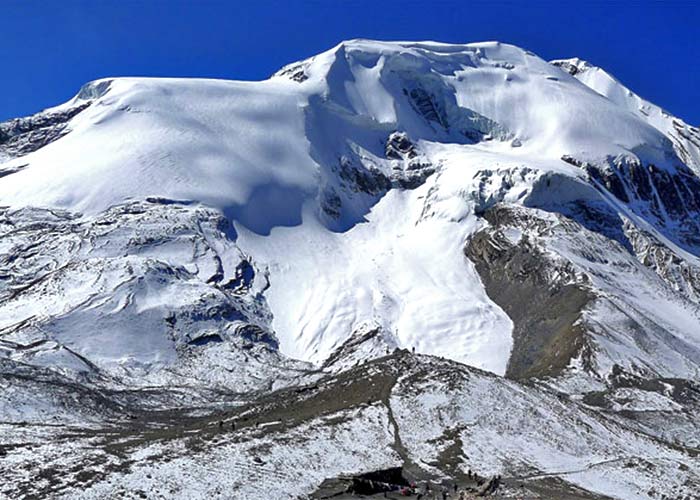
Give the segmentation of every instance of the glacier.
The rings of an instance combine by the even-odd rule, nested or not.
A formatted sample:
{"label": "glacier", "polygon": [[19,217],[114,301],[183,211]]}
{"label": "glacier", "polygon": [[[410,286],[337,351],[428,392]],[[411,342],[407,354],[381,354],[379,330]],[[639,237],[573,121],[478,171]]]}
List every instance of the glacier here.
{"label": "glacier", "polygon": [[[86,84],[72,100],[38,114],[0,124],[0,356],[9,391],[0,400],[4,421],[41,423],[54,418],[74,425],[162,408],[235,407],[270,391],[288,391],[370,366],[384,374],[408,351],[418,358],[420,420],[441,420],[433,436],[418,428],[409,392],[397,374],[393,393],[350,413],[342,431],[352,437],[368,420],[392,421],[415,439],[390,452],[392,435],[380,465],[441,461],[425,444],[447,432],[467,438],[466,420],[487,422],[494,442],[510,423],[468,413],[446,416],[442,405],[461,407],[489,398],[488,391],[501,391],[517,412],[535,412],[537,398],[556,402],[560,393],[571,399],[570,408],[541,415],[553,427],[609,413],[666,411],[688,435],[659,436],[658,424],[616,423],[634,444],[586,442],[577,458],[558,456],[579,432],[560,430],[550,447],[531,448],[546,438],[535,429],[507,453],[489,453],[488,442],[463,449],[490,473],[501,473],[513,456],[546,477],[564,465],[577,486],[621,498],[640,498],[659,486],[654,478],[624,480],[614,471],[609,486],[592,486],[588,465],[636,452],[679,461],[697,478],[699,467],[673,445],[696,449],[697,426],[678,415],[695,412],[694,399],[682,399],[681,380],[696,388],[700,366],[700,130],[638,96],[604,70],[577,58],[547,62],[527,50],[497,42],[463,44],[350,40],[257,82],[160,78],[108,78]],[[473,378],[488,388],[476,394],[470,386],[437,383],[427,373],[434,369]],[[64,389],[75,385],[85,391],[85,403],[72,408]],[[91,391],[109,391],[110,410],[100,417],[99,397]],[[323,478],[318,471],[299,494],[308,494]],[[130,391],[157,391],[151,404]],[[103,482],[95,486],[94,497],[109,495]]]}

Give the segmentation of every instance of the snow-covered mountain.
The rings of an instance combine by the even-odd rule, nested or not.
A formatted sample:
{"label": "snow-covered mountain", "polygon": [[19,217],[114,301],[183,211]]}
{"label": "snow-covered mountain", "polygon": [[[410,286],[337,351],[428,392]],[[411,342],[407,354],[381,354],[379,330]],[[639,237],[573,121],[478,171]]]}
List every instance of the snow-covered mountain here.
{"label": "snow-covered mountain", "polygon": [[[465,456],[477,457],[484,472],[536,479],[552,475],[595,494],[624,498],[653,498],[697,491],[699,428],[687,417],[697,410],[700,363],[700,131],[641,98],[603,70],[577,58],[548,62],[525,50],[496,42],[462,45],[354,40],[284,68],[263,82],[174,79],[116,78],[87,83],[71,101],[33,116],[0,123],[0,369],[5,390],[0,402],[5,422],[113,422],[126,412],[178,411],[195,406],[210,419],[214,408],[249,404],[273,390],[287,391],[358,372],[354,367],[381,358],[379,373],[395,373],[395,348],[415,350],[420,380],[363,412],[391,420],[395,432],[413,435],[392,440],[384,459],[359,461],[325,476],[410,463],[414,474],[448,475],[466,464],[451,456],[448,466],[431,465],[426,442],[467,440],[470,415],[455,412],[448,420],[435,406],[483,404],[484,394],[469,386],[470,372],[486,393],[505,391],[499,411],[531,413],[537,427],[537,401],[566,399],[567,409],[540,415],[546,428],[574,426],[537,453],[527,450],[545,437],[532,434],[502,454],[486,452],[510,421],[484,426],[495,437],[474,449],[459,445]],[[595,467],[624,459],[653,459],[664,478],[680,467],[675,493],[666,492],[656,473],[623,480],[624,468],[607,470],[610,482],[592,487]],[[597,448],[611,430],[591,429],[588,417],[603,427],[613,421],[631,437]],[[427,421],[440,420],[434,434],[421,429],[405,405],[413,399]],[[661,430],[662,417],[647,421],[648,411],[674,421],[682,433]],[[428,375],[434,363],[436,371],[467,382],[441,384]],[[561,456],[571,438],[587,443],[567,460]],[[298,494],[308,494],[321,483],[313,473]],[[369,425],[354,413],[348,436]],[[69,387],[85,395],[71,404]],[[488,371],[496,376],[455,365],[448,360]],[[104,496],[107,486],[96,485],[94,496]],[[65,483],[54,493],[73,494]]]}

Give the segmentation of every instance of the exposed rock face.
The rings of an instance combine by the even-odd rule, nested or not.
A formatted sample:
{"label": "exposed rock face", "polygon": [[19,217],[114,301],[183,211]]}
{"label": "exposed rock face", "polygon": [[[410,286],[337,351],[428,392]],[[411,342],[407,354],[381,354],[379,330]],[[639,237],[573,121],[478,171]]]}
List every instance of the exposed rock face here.
{"label": "exposed rock face", "polygon": [[638,228],[626,220],[624,226],[626,236],[631,244],[634,253],[644,265],[652,269],[667,283],[672,286],[674,290],[691,299],[696,303],[700,303],[700,267],[677,254],[657,238],[651,234]]}
{"label": "exposed rock face", "polygon": [[691,153],[690,149],[700,150],[700,129],[689,125],[677,119],[672,119],[673,133],[668,135],[673,143],[676,152],[685,165],[689,165],[694,164],[698,166],[696,154]]}
{"label": "exposed rock face", "polygon": [[360,192],[375,196],[386,192],[393,186],[388,176],[380,169],[371,165],[366,167],[360,162],[355,163],[350,159],[346,157],[342,157],[340,161],[339,170],[339,175],[341,179],[345,181],[348,188],[356,192]]}
{"label": "exposed rock face", "polygon": [[295,64],[289,65],[276,72],[273,76],[285,77],[290,79],[298,83],[301,83],[309,79],[306,73],[306,64],[302,63],[297,63]]}
{"label": "exposed rock face", "polygon": [[[262,292],[267,285],[265,273],[256,271],[253,265],[226,236],[229,229],[227,219],[215,212],[163,199],[114,207],[92,221],[67,212],[33,209],[0,211],[0,232],[4,245],[0,254],[0,307],[3,311],[0,326],[0,350],[6,356],[26,362],[37,362],[57,356],[71,360],[76,372],[94,375],[102,373],[126,376],[147,359],[166,366],[178,360],[183,365],[212,346],[224,361],[228,344],[277,352],[278,342],[265,323],[270,317]],[[140,324],[149,334],[130,338],[122,332],[132,321]],[[83,334],[93,338],[85,343],[80,339]],[[38,248],[51,249],[40,253]],[[93,332],[94,324],[101,325]]]}
{"label": "exposed rock face", "polygon": [[411,159],[417,156],[415,145],[411,142],[406,133],[396,131],[392,133],[387,140],[385,150],[385,154],[388,159],[399,160]]}
{"label": "exposed rock face", "polygon": [[552,65],[559,67],[571,75],[574,76],[585,71],[590,68],[590,65],[586,62],[579,59],[574,59],[570,60],[562,60],[552,61]]}
{"label": "exposed rock face", "polygon": [[[619,222],[623,241],[618,241],[619,232],[600,229],[583,208],[562,207],[562,213],[548,213],[538,209],[520,207],[497,202],[480,213],[488,225],[475,233],[468,241],[464,253],[473,263],[489,296],[506,312],[513,322],[513,346],[507,372],[510,377],[547,377],[567,375],[573,367],[602,382],[615,364],[623,364],[623,369],[641,378],[669,377],[668,366],[688,366],[691,374],[697,370],[698,348],[672,335],[675,325],[664,317],[666,305],[662,305],[658,316],[652,312],[639,315],[640,298],[646,302],[646,294],[653,293],[660,304],[677,303],[690,310],[697,310],[697,263],[625,220]],[[653,354],[658,360],[650,363],[647,357]],[[656,291],[643,291],[649,285]]]}
{"label": "exposed rock face", "polygon": [[563,160],[584,169],[598,188],[604,188],[640,215],[653,218],[660,231],[674,239],[683,246],[697,248],[700,243],[700,179],[687,166],[680,164],[673,170],[661,169],[652,164],[644,165],[637,159],[623,158],[610,159],[604,164],[596,164],[580,161],[570,156],[563,156]]}
{"label": "exposed rock face", "polygon": [[[569,262],[558,262],[549,257],[541,246],[529,241],[527,231],[532,231],[534,219],[516,209],[498,205],[485,211],[483,215],[490,225],[473,236],[465,247],[465,254],[474,264],[490,297],[503,308],[513,322],[513,348],[506,375],[515,378],[542,377],[560,375],[573,359],[590,355],[582,319],[583,310],[596,298]],[[521,230],[525,231],[519,241],[514,242],[505,235],[510,230]]]}
{"label": "exposed rock face", "polygon": [[421,155],[419,149],[410,139],[407,134],[400,132],[393,132],[387,140],[385,148],[385,154],[386,158],[392,160],[392,171],[390,175],[390,180],[393,187],[405,189],[415,189],[422,185],[431,174],[435,173],[436,168],[429,159]]}
{"label": "exposed rock face", "polygon": [[340,181],[336,186],[327,184],[321,194],[320,205],[323,212],[336,219],[342,218],[344,206],[356,204],[358,197],[366,197],[365,203],[371,206],[391,189],[417,189],[436,171],[436,166],[420,152],[416,144],[412,142],[406,133],[395,131],[390,134],[386,141],[384,152],[385,158],[372,158],[362,154],[352,147],[348,149],[347,154],[340,157],[336,166],[331,169]]}
{"label": "exposed rock face", "polygon": [[417,87],[410,90],[405,90],[406,94],[410,97],[412,103],[416,109],[425,119],[438,125],[445,129],[449,127],[445,111],[436,97],[421,87]]}
{"label": "exposed rock face", "polygon": [[423,184],[427,178],[435,172],[435,168],[430,161],[420,155],[416,146],[404,132],[394,132],[388,136],[385,148],[385,156],[391,163],[373,162],[356,154],[341,157],[339,163],[338,174],[345,183],[345,187],[353,191],[365,193],[374,196],[382,194],[393,188],[414,189]]}
{"label": "exposed rock face", "polygon": [[455,132],[460,135],[463,142],[472,143],[495,140],[505,141],[512,140],[513,147],[518,147],[519,141],[507,130],[503,126],[487,117],[471,109],[458,105],[451,89],[438,79],[429,75],[418,76],[407,70],[399,70],[397,73],[403,86],[403,92],[409,104],[434,130],[442,132]]}
{"label": "exposed rock face", "polygon": [[[88,101],[58,112],[43,113],[24,118],[17,118],[0,124],[0,154],[4,154],[10,157],[20,157],[37,150],[58,139],[68,133],[67,124],[74,117],[89,106],[92,103]],[[0,176],[4,175],[0,171]]]}
{"label": "exposed rock face", "polygon": [[334,352],[327,358],[323,365],[324,368],[335,372],[339,372],[353,366],[362,364],[364,359],[371,358],[375,358],[387,356],[399,348],[396,339],[383,330],[381,326],[369,323],[360,326],[343,344],[336,348]]}
{"label": "exposed rock face", "polygon": [[612,78],[578,59],[551,65],[530,52],[498,42],[463,45],[355,40],[283,69],[263,82],[133,78],[102,80],[85,85],[71,102],[34,116],[0,124],[0,481],[0,497],[112,498],[132,494],[144,497],[307,498],[327,477],[385,471],[362,479],[383,481],[388,471],[400,469],[420,480],[459,481],[500,477],[473,488],[510,496],[648,499],[693,496],[698,484],[700,345],[700,131],[637,97]]}

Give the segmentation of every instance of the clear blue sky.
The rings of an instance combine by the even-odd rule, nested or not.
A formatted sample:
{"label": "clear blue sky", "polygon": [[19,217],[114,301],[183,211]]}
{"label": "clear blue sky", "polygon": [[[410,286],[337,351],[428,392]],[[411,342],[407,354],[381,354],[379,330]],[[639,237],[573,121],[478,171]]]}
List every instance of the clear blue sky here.
{"label": "clear blue sky", "polygon": [[281,65],[313,55],[349,38],[372,38],[388,40],[432,40],[455,42],[498,40],[526,47],[546,59],[579,56],[608,70],[636,92],[695,125],[700,125],[700,2],[550,2],[386,1],[333,0],[323,1],[218,1],[0,0],[0,119],[29,114],[69,99],[86,81],[109,76],[196,76],[251,80],[266,78]]}

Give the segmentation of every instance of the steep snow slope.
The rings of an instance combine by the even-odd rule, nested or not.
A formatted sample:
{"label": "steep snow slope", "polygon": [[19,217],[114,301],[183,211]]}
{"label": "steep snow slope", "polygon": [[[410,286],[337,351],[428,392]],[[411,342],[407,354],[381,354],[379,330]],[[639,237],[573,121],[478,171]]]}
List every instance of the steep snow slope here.
{"label": "steep snow slope", "polygon": [[[189,228],[191,240],[212,240],[211,247],[232,249],[218,255],[226,280],[215,279],[200,268],[198,251],[178,246],[178,256],[169,263],[160,237],[170,231],[167,219],[153,222],[159,247],[155,251],[148,239],[135,243],[137,252],[155,260],[129,269],[139,278],[126,289],[119,269],[130,265],[118,246],[106,256],[112,284],[99,300],[92,293],[104,271],[86,265],[82,296],[74,274],[53,273],[45,279],[60,281],[53,288],[73,293],[57,301],[43,277],[41,287],[11,287],[12,300],[3,302],[4,329],[18,347],[41,340],[56,342],[104,368],[141,362],[146,371],[177,363],[174,349],[182,339],[170,333],[173,315],[186,308],[217,310],[220,300],[237,302],[220,290],[243,260],[270,284],[251,292],[259,308],[249,313],[236,302],[234,315],[198,314],[193,329],[225,339],[240,315],[270,335],[290,357],[321,363],[355,332],[379,326],[386,350],[400,346],[457,360],[503,374],[514,357],[513,348],[531,349],[515,342],[513,317],[503,312],[509,303],[494,303],[482,284],[484,277],[463,255],[469,239],[489,224],[484,211],[505,203],[559,213],[624,248],[625,255],[642,261],[641,241],[654,241],[689,270],[698,269],[700,194],[692,150],[685,158],[667,128],[643,113],[630,113],[630,101],[599,82],[565,71],[520,48],[494,42],[464,45],[354,41],[285,68],[264,82],[125,78],[88,83],[72,101],[31,118],[2,125],[0,200],[12,210],[28,206],[65,210],[82,228],[100,224],[105,211],[151,198],[174,210],[193,205],[215,210],[233,223],[233,230],[208,232],[195,222]],[[614,363],[630,368],[642,364],[657,374],[662,365],[645,346],[663,336],[672,353],[681,349],[684,362],[663,375],[697,375],[698,310],[684,292],[695,283],[683,277],[669,288],[668,308],[657,309],[658,281],[641,277],[631,320],[633,327],[585,328],[586,343],[599,353],[606,339],[631,336],[629,349],[605,349],[596,373],[602,378]],[[565,247],[548,245],[545,251],[575,264],[595,296],[623,293],[630,280],[590,283],[590,270]],[[606,311],[591,302],[580,313],[605,325]],[[4,250],[9,275],[17,275],[16,246]],[[69,249],[71,266],[98,251]],[[586,258],[609,251],[594,241],[591,248],[579,249]],[[659,263],[647,276],[678,273]],[[577,351],[559,367],[576,368]],[[87,333],[96,321],[104,323],[102,334]]]}
{"label": "steep snow slope", "polygon": [[152,195],[176,199],[196,200],[215,207],[235,211],[237,217],[256,226],[255,203],[263,203],[278,190],[290,192],[288,203],[267,207],[268,224],[282,223],[300,194],[315,188],[315,172],[308,158],[299,98],[287,90],[284,82],[250,83],[186,80],[115,79],[88,84],[74,100],[63,106],[69,109],[84,102],[84,96],[90,96],[92,105],[70,121],[71,133],[28,156],[15,160],[9,164],[29,163],[29,167],[5,179],[0,194],[5,203],[56,207],[93,214],[129,199],[140,199]]}
{"label": "steep snow slope", "polygon": [[421,479],[473,482],[465,470],[504,475],[506,497],[562,498],[694,498],[699,477],[697,408],[700,403],[700,132],[635,95],[602,70],[578,60],[546,62],[523,49],[493,42],[463,45],[355,40],[286,67],[264,82],[123,78],[88,83],[72,101],[38,114],[0,124],[0,471],[7,479],[0,494],[98,498],[122,494],[268,498],[311,494],[327,477],[397,466]]}
{"label": "steep snow slope", "polygon": [[587,86],[646,121],[672,140],[676,151],[683,161],[697,173],[700,171],[700,130],[687,124],[682,120],[673,116],[663,109],[645,100],[626,87],[614,77],[601,68],[592,65],[588,62],[574,57],[573,59],[551,61],[553,64],[562,68]]}

